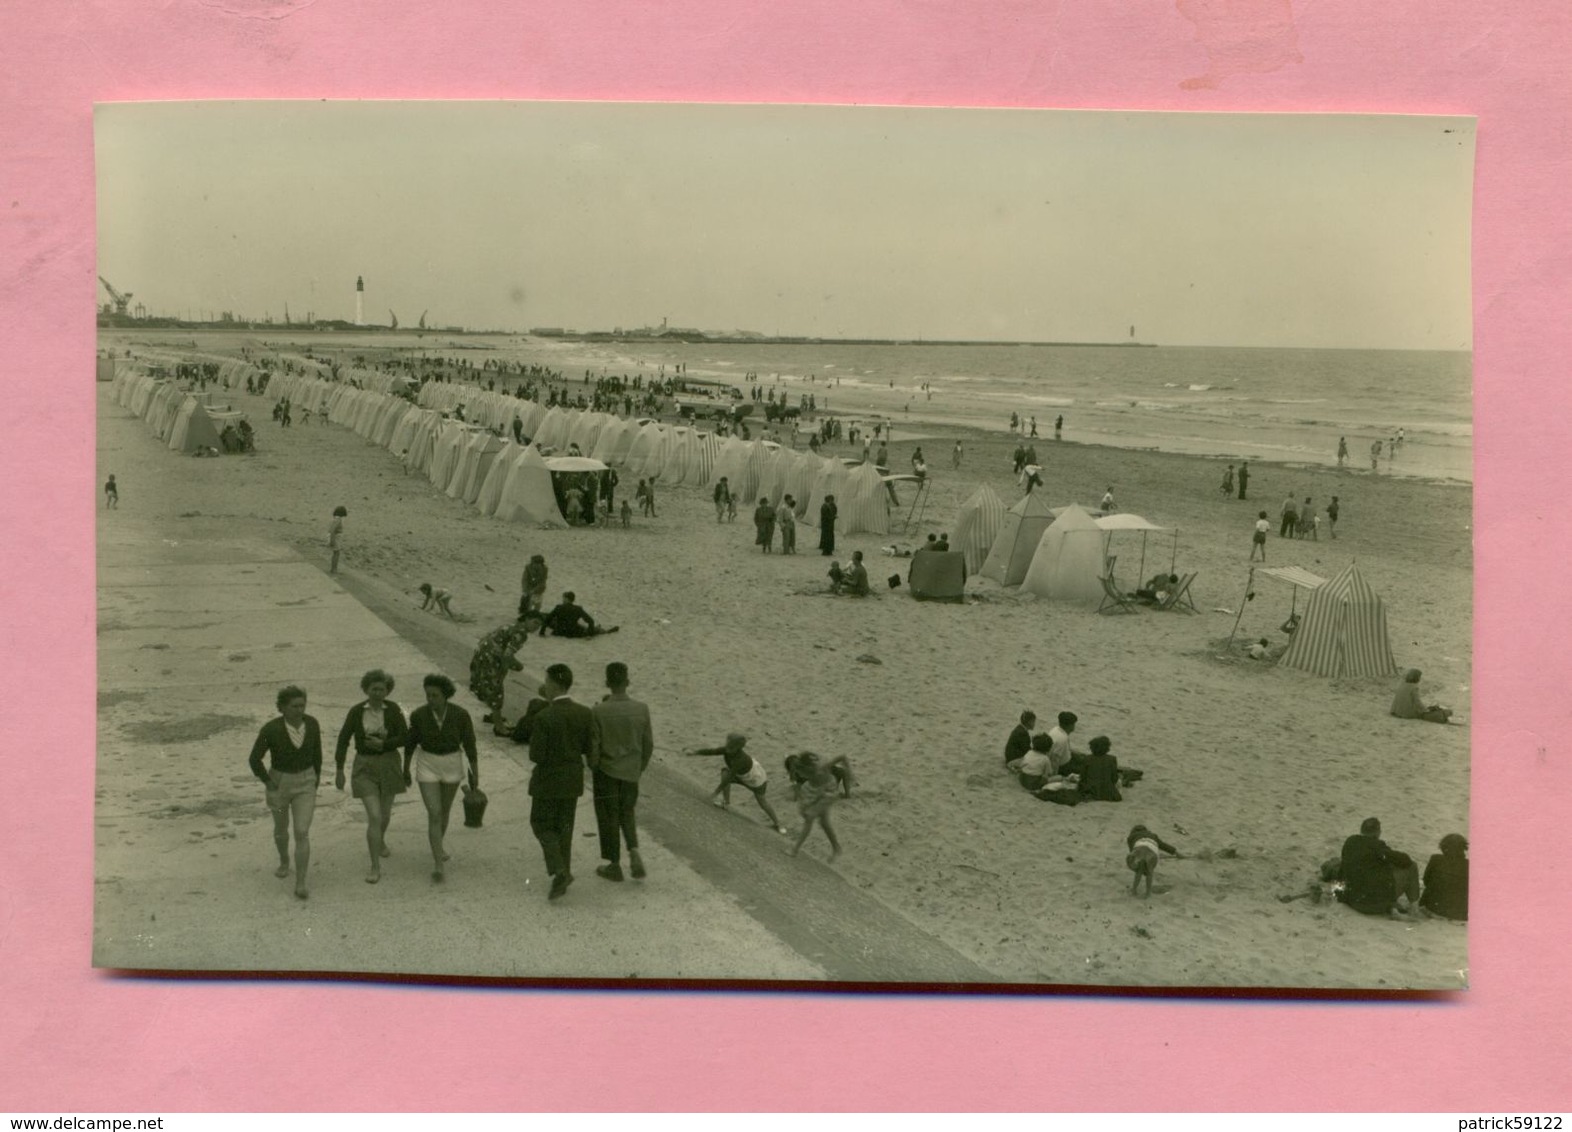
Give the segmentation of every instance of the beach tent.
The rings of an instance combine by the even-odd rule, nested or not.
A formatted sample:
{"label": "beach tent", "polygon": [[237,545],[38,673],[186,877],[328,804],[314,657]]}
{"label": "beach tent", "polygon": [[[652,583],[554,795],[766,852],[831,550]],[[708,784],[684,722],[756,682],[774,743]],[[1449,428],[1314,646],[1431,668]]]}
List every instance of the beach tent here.
{"label": "beach tent", "polygon": [[1052,511],[1037,493],[1029,493],[1005,512],[998,534],[980,571],[982,575],[1007,586],[1020,584],[1025,577],[1043,534],[1055,520]]}
{"label": "beach tent", "polygon": [[546,411],[532,437],[535,444],[542,448],[566,447],[565,438],[567,432],[568,418],[567,411],[555,406]]}
{"label": "beach tent", "polygon": [[1388,634],[1384,603],[1359,573],[1356,563],[1350,565],[1311,593],[1300,623],[1278,664],[1324,676],[1391,676],[1397,672]]}
{"label": "beach tent", "polygon": [[222,450],[219,433],[204,407],[197,399],[188,396],[180,407],[170,429],[168,447],[186,454],[192,453],[200,447],[207,447]]}
{"label": "beach tent", "polygon": [[967,573],[979,573],[1002,526],[1005,510],[1003,502],[990,486],[983,484],[963,503],[954,522],[951,545],[964,556]]}
{"label": "beach tent", "polygon": [[550,473],[554,495],[561,514],[567,515],[567,492],[574,487],[580,488],[582,521],[586,524],[594,520],[596,507],[601,497],[605,474],[610,470],[603,462],[587,457],[554,456],[546,458],[545,462]]}
{"label": "beach tent", "polygon": [[491,461],[474,502],[483,515],[494,516],[502,499],[502,492],[514,462],[521,453],[521,448],[511,440],[505,440]]}
{"label": "beach tent", "polygon": [[820,509],[827,495],[834,494],[836,498],[838,517],[840,508],[844,503],[844,493],[848,472],[845,464],[834,458],[825,458],[819,473],[815,478],[811,491],[807,511],[807,518],[816,524],[819,520]]}
{"label": "beach tent", "polygon": [[966,556],[960,551],[942,551],[920,550],[912,558],[907,580],[909,592],[914,599],[959,602],[964,600],[964,585],[967,573]]}
{"label": "beach tent", "polygon": [[794,511],[797,517],[802,518],[807,515],[811,495],[815,481],[825,464],[824,459],[806,451],[796,455],[794,463],[785,478],[783,485],[784,493],[792,495],[795,504]]}
{"label": "beach tent", "polygon": [[113,355],[98,354],[96,364],[96,380],[100,382],[114,381],[116,368],[116,361]]}
{"label": "beach tent", "polygon": [[625,469],[631,477],[645,478],[660,471],[660,446],[664,431],[660,425],[652,422],[642,426],[628,450],[625,461]]}
{"label": "beach tent", "polygon": [[608,464],[624,464],[628,450],[630,449],[637,432],[628,422],[614,418],[607,423],[600,433],[593,449],[590,453],[591,457]]}
{"label": "beach tent", "polygon": [[533,523],[544,526],[565,526],[553,489],[551,472],[537,448],[531,445],[525,447],[513,461],[506,478],[494,516],[504,521]]}
{"label": "beach tent", "polygon": [[477,503],[480,492],[498,457],[508,446],[503,440],[490,433],[486,433],[472,466],[466,470],[465,479],[460,496],[468,505]]}
{"label": "beach tent", "polygon": [[1043,531],[1023,580],[1022,590],[1056,600],[1092,602],[1100,600],[1103,595],[1101,579],[1104,567],[1104,533],[1089,513],[1076,504],[1061,508],[1057,518]]}
{"label": "beach tent", "polygon": [[847,496],[838,509],[839,527],[842,534],[865,532],[887,535],[889,528],[889,505],[884,480],[876,466],[870,461],[851,471],[847,478]]}

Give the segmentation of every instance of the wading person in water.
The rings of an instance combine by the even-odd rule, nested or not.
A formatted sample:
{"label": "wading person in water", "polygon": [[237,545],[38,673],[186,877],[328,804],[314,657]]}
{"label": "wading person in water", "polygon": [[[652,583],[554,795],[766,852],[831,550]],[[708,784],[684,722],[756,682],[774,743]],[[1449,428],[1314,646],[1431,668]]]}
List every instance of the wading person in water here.
{"label": "wading person in water", "polygon": [[409,731],[401,707],[387,698],[394,686],[394,677],[377,668],[364,674],[360,686],[367,699],[350,708],[338,737],[335,754],[335,787],[342,792],[345,784],[345,763],[348,746],[353,739],[356,753],[350,776],[352,796],[363,801],[367,820],[366,840],[371,864],[365,882],[375,884],[381,879],[381,858],[391,855],[385,840],[395,797],[406,790],[399,751]]}
{"label": "wading person in water", "polygon": [[315,718],[306,714],[307,696],[304,690],[292,684],[280,690],[275,701],[280,715],[261,727],[249,756],[250,771],[266,786],[266,802],[274,817],[274,839],[280,861],[274,875],[282,879],[290,875],[289,837],[292,824],[295,842],[295,895],[302,900],[308,898],[307,875],[310,857],[309,834],[320,780],[322,759],[320,726]]}
{"label": "wading person in water", "polygon": [[429,674],[423,681],[426,703],[412,713],[405,742],[403,779],[406,785],[417,783],[428,815],[428,839],[433,859],[432,881],[440,884],[445,878],[445,863],[450,859],[443,844],[453,802],[466,776],[472,789],[478,787],[478,753],[472,720],[466,710],[450,701],[457,688],[442,674]]}

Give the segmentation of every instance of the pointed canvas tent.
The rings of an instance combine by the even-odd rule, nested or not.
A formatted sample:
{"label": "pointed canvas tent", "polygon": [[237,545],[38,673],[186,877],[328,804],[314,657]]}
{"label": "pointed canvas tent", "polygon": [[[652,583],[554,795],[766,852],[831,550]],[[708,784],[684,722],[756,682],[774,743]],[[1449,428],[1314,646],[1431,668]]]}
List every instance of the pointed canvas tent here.
{"label": "pointed canvas tent", "polygon": [[966,571],[971,575],[980,571],[1002,526],[1005,510],[1003,502],[990,486],[983,484],[962,505],[953,526],[951,545],[965,556]]}
{"label": "pointed canvas tent", "polygon": [[494,516],[501,501],[503,489],[514,462],[521,453],[519,446],[509,440],[503,442],[503,446],[496,454],[474,501],[481,513],[487,516]]}
{"label": "pointed canvas tent", "polygon": [[199,447],[209,447],[222,450],[218,431],[202,404],[194,398],[187,397],[177,413],[170,431],[168,447],[186,454],[193,452]]}
{"label": "pointed canvas tent", "polygon": [[1043,533],[1023,581],[1023,590],[1040,596],[1057,600],[1092,602],[1099,600],[1103,593],[1101,580],[1104,558],[1104,532],[1084,509],[1073,504],[1062,509],[1059,515]]}
{"label": "pointed canvas tent", "polygon": [[546,526],[565,526],[553,489],[551,471],[537,448],[531,444],[525,448],[514,461],[504,484],[495,517],[504,521],[526,522]]}
{"label": "pointed canvas tent", "polygon": [[590,456],[605,463],[621,465],[625,464],[627,454],[637,434],[636,428],[627,422],[614,419],[603,428]]}
{"label": "pointed canvas tent", "polygon": [[1297,630],[1279,664],[1328,677],[1363,676],[1391,676],[1397,671],[1389,640],[1384,603],[1364,579],[1353,563],[1312,592]]}
{"label": "pointed canvas tent", "polygon": [[826,458],[819,473],[814,480],[807,510],[807,518],[816,524],[819,520],[820,509],[827,495],[834,494],[836,498],[838,516],[840,507],[844,505],[844,498],[848,469],[839,459]]}
{"label": "pointed canvas tent", "polygon": [[645,425],[640,429],[627,454],[625,466],[630,477],[645,478],[660,471],[660,448],[664,431],[659,424],[652,422]]}
{"label": "pointed canvas tent", "polygon": [[1053,513],[1041,496],[1030,492],[1005,512],[999,532],[980,571],[982,575],[1005,585],[1017,585],[1023,581],[1044,533],[1054,521]]}
{"label": "pointed canvas tent", "polygon": [[888,499],[883,478],[872,462],[867,462],[852,470],[847,478],[847,497],[838,509],[840,531],[844,534],[863,532],[886,534],[889,529]]}
{"label": "pointed canvas tent", "polygon": [[795,460],[784,481],[783,488],[785,493],[792,495],[795,506],[794,511],[799,519],[807,515],[811,495],[815,481],[824,465],[823,459],[809,452],[795,453]]}

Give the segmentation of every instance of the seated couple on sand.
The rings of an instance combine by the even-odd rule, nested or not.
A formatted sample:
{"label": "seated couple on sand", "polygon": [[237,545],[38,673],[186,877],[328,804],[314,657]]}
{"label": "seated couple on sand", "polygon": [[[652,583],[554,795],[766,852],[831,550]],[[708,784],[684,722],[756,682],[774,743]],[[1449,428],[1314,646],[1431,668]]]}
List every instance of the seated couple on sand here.
{"label": "seated couple on sand", "polygon": [[861,550],[853,551],[851,561],[845,568],[839,562],[832,562],[828,572],[831,581],[830,592],[837,595],[844,594],[852,596],[868,596],[871,591],[867,571],[863,563],[863,555]]}
{"label": "seated couple on sand", "polygon": [[1422,880],[1415,861],[1406,854],[1390,848],[1381,838],[1381,822],[1372,816],[1361,824],[1360,832],[1345,839],[1339,857],[1323,864],[1320,877],[1325,881],[1341,881],[1335,898],[1361,914],[1409,918],[1427,915],[1459,921],[1467,920],[1468,890],[1467,839],[1453,832],[1440,839],[1440,853],[1430,856]]}

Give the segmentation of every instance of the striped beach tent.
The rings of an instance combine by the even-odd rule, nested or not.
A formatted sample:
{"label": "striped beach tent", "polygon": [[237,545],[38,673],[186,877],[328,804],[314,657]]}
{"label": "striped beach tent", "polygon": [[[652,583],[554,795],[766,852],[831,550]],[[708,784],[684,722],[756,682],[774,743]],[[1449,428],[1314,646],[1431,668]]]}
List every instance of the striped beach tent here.
{"label": "striped beach tent", "polygon": [[847,535],[860,532],[887,534],[889,527],[889,506],[885,483],[876,466],[870,461],[852,470],[847,478],[847,496],[837,509],[840,532]]}
{"label": "striped beach tent", "polygon": [[689,485],[704,486],[711,482],[721,441],[713,433],[695,430],[691,430],[688,441],[690,450],[688,464],[682,482]]}
{"label": "striped beach tent", "polygon": [[1024,580],[1043,534],[1054,521],[1055,515],[1038,493],[1030,492],[1005,512],[999,532],[980,571],[982,575],[1007,586],[1018,585]]}
{"label": "striped beach tent", "polygon": [[797,455],[794,463],[787,475],[784,484],[784,493],[792,495],[795,505],[795,513],[799,519],[807,516],[810,499],[815,481],[825,464],[824,459],[809,452],[804,452]]}
{"label": "striped beach tent", "polygon": [[504,486],[514,461],[521,453],[521,448],[511,440],[505,440],[492,461],[474,501],[481,513],[489,517],[494,515],[500,503]]}
{"label": "striped beach tent", "polygon": [[980,572],[1003,523],[1005,506],[995,491],[985,483],[963,503],[953,524],[951,543],[952,548],[964,554],[968,575]]}
{"label": "striped beach tent", "polygon": [[739,491],[744,465],[750,446],[738,437],[732,436],[725,439],[720,445],[715,462],[714,473],[716,479],[723,477],[727,479],[733,496],[739,499],[744,498]]}
{"label": "striped beach tent", "polygon": [[778,448],[766,455],[759,485],[759,495],[769,500],[771,506],[778,506],[785,491],[785,481],[794,462],[794,455],[788,448]]}
{"label": "striped beach tent", "polygon": [[1395,675],[1397,668],[1390,646],[1384,603],[1359,573],[1356,564],[1352,564],[1313,591],[1288,648],[1279,661],[1280,665],[1330,677]]}
{"label": "striped beach tent", "polygon": [[658,466],[649,469],[658,476],[663,484],[670,485],[682,484],[686,475],[691,454],[691,430],[684,427],[674,427],[665,429],[658,450]]}
{"label": "striped beach tent", "polygon": [[836,496],[838,513],[843,503],[848,471],[846,467],[838,458],[826,458],[819,473],[815,478],[810,495],[807,513],[810,520],[817,522],[821,506],[826,496],[832,494]]}

